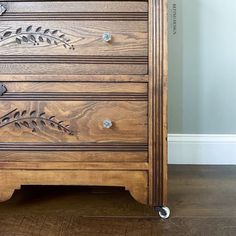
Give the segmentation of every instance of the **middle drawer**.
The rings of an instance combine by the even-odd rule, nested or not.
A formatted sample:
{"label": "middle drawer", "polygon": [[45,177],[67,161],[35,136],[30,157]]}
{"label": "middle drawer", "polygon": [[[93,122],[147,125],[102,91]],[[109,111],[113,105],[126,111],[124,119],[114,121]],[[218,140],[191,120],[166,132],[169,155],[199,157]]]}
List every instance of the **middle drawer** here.
{"label": "middle drawer", "polygon": [[0,125],[0,143],[21,142],[27,143],[38,142],[43,143],[47,142],[100,143],[147,143],[147,83],[44,83],[8,82],[3,85],[8,91],[0,97],[1,102],[0,105],[1,114]]}

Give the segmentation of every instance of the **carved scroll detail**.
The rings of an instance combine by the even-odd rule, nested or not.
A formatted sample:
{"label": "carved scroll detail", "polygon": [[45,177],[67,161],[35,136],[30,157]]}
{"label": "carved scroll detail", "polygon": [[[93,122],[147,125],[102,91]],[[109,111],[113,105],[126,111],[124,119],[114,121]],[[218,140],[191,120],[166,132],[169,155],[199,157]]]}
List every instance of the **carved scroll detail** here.
{"label": "carved scroll detail", "polygon": [[13,125],[17,128],[20,129],[25,128],[29,129],[33,132],[36,132],[44,128],[47,129],[53,129],[69,135],[73,135],[73,131],[71,131],[69,125],[64,125],[64,121],[58,121],[55,116],[47,116],[44,111],[40,113],[35,110],[29,111],[26,110],[20,111],[16,108],[10,112],[0,118],[0,128],[2,128],[9,125]]}

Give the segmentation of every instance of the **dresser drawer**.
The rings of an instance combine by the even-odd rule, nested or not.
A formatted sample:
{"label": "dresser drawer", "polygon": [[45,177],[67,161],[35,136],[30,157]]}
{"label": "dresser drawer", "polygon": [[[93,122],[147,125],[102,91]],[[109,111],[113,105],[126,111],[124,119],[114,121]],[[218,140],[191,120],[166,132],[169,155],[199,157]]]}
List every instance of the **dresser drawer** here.
{"label": "dresser drawer", "polygon": [[147,143],[147,88],[145,83],[135,83],[131,84],[127,83],[70,83],[21,83],[9,82],[1,85],[1,91],[7,90],[0,98],[0,109],[1,113],[0,128],[0,142],[51,142],[55,143],[60,142],[71,143],[98,143],[107,142],[118,143],[122,142],[129,143]]}
{"label": "dresser drawer", "polygon": [[[148,26],[146,7],[147,3],[141,2],[88,2],[73,1],[55,2],[32,2],[3,2],[2,5],[7,9],[5,13],[0,16],[0,69],[2,74],[100,74],[147,74]],[[131,5],[134,12],[129,12],[126,8],[130,9]],[[91,5],[91,11],[88,12],[88,4]]]}
{"label": "dresser drawer", "polygon": [[0,142],[136,142],[147,143],[147,103],[143,101],[32,101],[22,102],[16,101],[12,102],[4,101],[0,105],[1,115],[2,117],[0,127]]}

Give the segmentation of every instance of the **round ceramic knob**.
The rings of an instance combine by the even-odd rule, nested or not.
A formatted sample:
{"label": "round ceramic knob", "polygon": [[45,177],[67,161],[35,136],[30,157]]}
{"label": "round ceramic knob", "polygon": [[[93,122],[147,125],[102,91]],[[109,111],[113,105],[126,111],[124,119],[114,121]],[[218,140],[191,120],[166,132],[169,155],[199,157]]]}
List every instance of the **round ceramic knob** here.
{"label": "round ceramic knob", "polygon": [[109,32],[105,32],[104,34],[103,32],[103,40],[106,42],[110,42],[112,38],[111,34]]}
{"label": "round ceramic knob", "polygon": [[103,121],[103,127],[108,129],[112,127],[112,121],[108,119],[107,119]]}
{"label": "round ceramic knob", "polygon": [[6,6],[5,6],[1,4],[0,5],[0,15],[3,15],[7,10]]}

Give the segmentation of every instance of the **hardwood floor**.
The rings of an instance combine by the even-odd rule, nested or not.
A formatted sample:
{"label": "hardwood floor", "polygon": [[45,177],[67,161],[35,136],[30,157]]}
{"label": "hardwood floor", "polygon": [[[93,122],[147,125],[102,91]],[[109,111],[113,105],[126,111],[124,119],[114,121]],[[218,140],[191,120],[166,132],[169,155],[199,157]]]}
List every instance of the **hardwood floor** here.
{"label": "hardwood floor", "polygon": [[140,204],[133,200],[129,193],[120,188],[70,187],[63,187],[27,186],[15,192],[12,198],[8,201],[0,204],[0,236],[33,236],[40,235],[44,236],[65,235],[77,235],[81,236],[90,235],[106,235],[147,236],[151,235],[156,236],[189,236],[195,235],[218,236],[232,236],[236,235],[236,166],[169,166],[169,204],[172,214],[170,219],[166,221],[161,220],[151,208]]}

